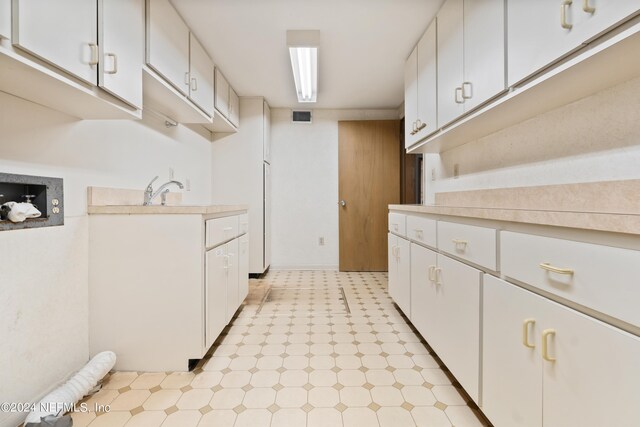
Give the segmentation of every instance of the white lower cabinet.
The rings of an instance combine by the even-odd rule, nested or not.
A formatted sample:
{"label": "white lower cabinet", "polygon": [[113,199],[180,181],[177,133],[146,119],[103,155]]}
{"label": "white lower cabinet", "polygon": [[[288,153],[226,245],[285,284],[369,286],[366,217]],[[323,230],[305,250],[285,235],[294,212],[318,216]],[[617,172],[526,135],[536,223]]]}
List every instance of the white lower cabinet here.
{"label": "white lower cabinet", "polygon": [[436,284],[434,275],[437,264],[437,253],[431,250],[416,244],[411,243],[411,268],[410,283],[412,323],[422,336],[426,338],[431,343],[441,341],[440,335],[443,331],[438,326],[437,318],[438,308],[438,285]]}
{"label": "white lower cabinet", "polygon": [[435,319],[437,327],[443,329],[437,336],[436,341],[432,343],[427,335],[425,338],[431,345],[473,400],[478,404],[480,397],[479,384],[480,362],[480,316],[481,272],[460,262],[439,254],[437,258],[438,266],[434,273],[434,280],[437,286],[436,315]]}
{"label": "white lower cabinet", "polygon": [[206,311],[205,320],[206,324],[205,333],[206,341],[205,339],[206,348],[210,347],[222,331],[226,324],[227,280],[227,248],[225,244],[214,249],[210,250],[206,253],[206,289],[205,296]]}
{"label": "white lower cabinet", "polygon": [[389,279],[388,292],[398,306],[404,313],[407,317],[411,318],[411,300],[410,277],[410,241],[390,233],[388,234],[389,250]]}
{"label": "white lower cabinet", "polygon": [[484,287],[483,372],[483,410],[496,427],[527,426],[561,427],[566,426],[594,427],[599,426],[630,427],[640,425],[640,339],[621,330],[486,274]]}
{"label": "white lower cabinet", "polygon": [[238,294],[238,305],[242,304],[248,294],[249,280],[249,236],[246,234],[239,238],[239,256],[238,261],[239,271]]}
{"label": "white lower cabinet", "polygon": [[240,304],[239,297],[239,239],[234,239],[234,240],[226,244],[227,250],[227,260],[226,271],[227,275],[226,280],[227,296],[225,324],[229,323],[238,308]]}

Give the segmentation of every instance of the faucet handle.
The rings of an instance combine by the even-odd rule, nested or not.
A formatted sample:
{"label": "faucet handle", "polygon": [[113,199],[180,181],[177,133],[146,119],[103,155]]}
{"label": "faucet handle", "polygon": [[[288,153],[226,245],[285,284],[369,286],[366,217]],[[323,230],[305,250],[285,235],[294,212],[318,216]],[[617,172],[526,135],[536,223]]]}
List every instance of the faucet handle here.
{"label": "faucet handle", "polygon": [[146,188],[148,192],[149,191],[153,191],[152,189],[152,185],[159,177],[160,176],[155,176],[149,183]]}

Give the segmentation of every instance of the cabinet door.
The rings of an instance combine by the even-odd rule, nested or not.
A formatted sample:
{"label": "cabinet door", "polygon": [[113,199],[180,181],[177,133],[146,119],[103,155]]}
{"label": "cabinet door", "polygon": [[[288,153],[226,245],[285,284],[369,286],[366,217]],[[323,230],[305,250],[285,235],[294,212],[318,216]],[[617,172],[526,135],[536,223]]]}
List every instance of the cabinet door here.
{"label": "cabinet door", "polygon": [[437,129],[437,80],[436,75],[437,71],[436,52],[436,20],[434,19],[419,42],[417,48],[418,54],[417,59],[418,81],[418,130],[416,137],[420,140]]}
{"label": "cabinet door", "polygon": [[437,44],[438,58],[437,62],[438,78],[438,127],[444,126],[462,114],[464,110],[462,94],[464,49],[463,42],[463,0],[447,0],[440,10],[437,16]]}
{"label": "cabinet door", "polygon": [[408,240],[401,238],[397,238],[397,248],[396,252],[397,256],[397,274],[398,292],[395,301],[396,303],[408,318],[411,319],[411,267],[410,244]]}
{"label": "cabinet door", "polygon": [[180,92],[188,96],[189,82],[189,29],[177,12],[168,0],[147,0],[147,64],[162,76]]}
{"label": "cabinet door", "polygon": [[465,111],[468,111],[497,95],[505,89],[505,5],[504,0],[464,0],[464,79],[463,90]]}
{"label": "cabinet door", "polygon": [[234,126],[239,127],[239,98],[237,94],[234,89],[230,87],[229,90],[229,120]]}
{"label": "cabinet door", "polygon": [[100,49],[99,86],[135,107],[142,109],[142,71],[144,52],[144,0],[99,0],[99,43]]}
{"label": "cabinet door", "polygon": [[271,160],[271,116],[270,107],[265,100],[263,103],[263,154],[264,158],[262,159],[269,164]]}
{"label": "cabinet door", "polygon": [[263,184],[264,198],[263,210],[264,214],[264,220],[263,261],[263,269],[265,270],[270,266],[271,260],[271,186],[271,175],[270,166],[267,162],[263,164],[264,178]]}
{"label": "cabinet door", "polygon": [[208,115],[213,118],[214,110],[214,66],[212,61],[200,43],[191,32],[190,35],[190,86],[189,95],[190,99]]}
{"label": "cabinet door", "polygon": [[440,286],[439,310],[438,326],[447,330],[435,350],[468,393],[475,402],[479,403],[480,345],[480,305],[481,275],[480,271],[445,256],[438,254],[438,270],[435,282]]}
{"label": "cabinet door", "polygon": [[4,38],[7,39],[11,39],[11,0],[0,0],[0,39]]}
{"label": "cabinet door", "polygon": [[238,268],[239,272],[238,277],[238,306],[240,306],[248,295],[249,275],[249,238],[248,234],[245,234],[239,238],[239,251]]}
{"label": "cabinet door", "polygon": [[225,245],[227,249],[228,264],[227,265],[227,292],[226,315],[226,324],[228,324],[239,307],[239,239],[234,239]]}
{"label": "cabinet door", "polygon": [[390,297],[395,301],[396,301],[399,295],[398,272],[398,264],[396,254],[398,243],[399,238],[394,234],[388,233],[388,287],[387,291]]}
{"label": "cabinet door", "polygon": [[540,330],[552,329],[556,334],[548,336],[549,344],[548,357],[555,358],[555,362],[543,361],[543,426],[548,427],[575,426],[588,427],[608,426],[625,427],[634,427],[640,425],[640,359],[640,338],[634,336],[556,303],[548,301],[545,310],[545,320]]}
{"label": "cabinet door", "polygon": [[207,350],[213,344],[227,323],[226,318],[227,288],[227,267],[228,263],[227,254],[227,246],[223,245],[206,252],[206,274],[205,303],[205,342]]}
{"label": "cabinet door", "polygon": [[93,85],[97,85],[98,73],[97,65],[99,57],[97,35],[97,2],[84,0],[61,0],[57,1],[43,0],[14,0],[13,6],[16,28],[13,29],[13,43],[27,51]]}
{"label": "cabinet door", "polygon": [[443,331],[437,321],[438,305],[438,286],[435,282],[434,276],[437,265],[437,254],[433,251],[416,244],[411,244],[411,269],[410,286],[412,323],[420,333],[430,344],[441,340],[439,337]]}
{"label": "cabinet door", "polygon": [[483,286],[483,360],[482,410],[496,427],[510,426],[529,427],[542,427],[542,360],[540,351],[541,317],[544,312],[544,300],[539,296],[489,275],[485,274]]}
{"label": "cabinet door", "polygon": [[404,102],[405,148],[409,147],[418,141],[417,135],[412,133],[416,129],[418,109],[418,90],[417,67],[417,58],[418,52],[416,47],[405,62],[404,71],[404,85],[405,91]]}
{"label": "cabinet door", "polygon": [[229,118],[229,92],[230,88],[227,81],[218,68],[215,68],[215,108],[225,117]]}
{"label": "cabinet door", "polygon": [[617,0],[613,1],[601,0],[591,0],[579,2],[575,0],[572,6],[577,8],[578,12],[574,28],[578,39],[584,42],[588,41],[599,35],[632,15],[640,12],[640,2],[637,0]]}

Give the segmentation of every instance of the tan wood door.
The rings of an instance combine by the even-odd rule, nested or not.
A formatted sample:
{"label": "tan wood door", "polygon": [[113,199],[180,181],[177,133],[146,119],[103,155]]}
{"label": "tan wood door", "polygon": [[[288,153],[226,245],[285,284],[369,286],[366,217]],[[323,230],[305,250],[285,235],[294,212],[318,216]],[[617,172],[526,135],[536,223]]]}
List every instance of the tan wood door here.
{"label": "tan wood door", "polygon": [[400,124],[398,120],[384,120],[380,121],[339,121],[339,267],[341,271],[387,271],[388,266],[387,253],[388,205],[398,203],[400,199]]}

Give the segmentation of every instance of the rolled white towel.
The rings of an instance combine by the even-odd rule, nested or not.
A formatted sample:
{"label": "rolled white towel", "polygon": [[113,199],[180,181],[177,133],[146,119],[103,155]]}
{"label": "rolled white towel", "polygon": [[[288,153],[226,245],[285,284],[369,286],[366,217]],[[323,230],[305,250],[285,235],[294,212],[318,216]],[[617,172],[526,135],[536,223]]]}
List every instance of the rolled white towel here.
{"label": "rolled white towel", "polygon": [[32,218],[37,218],[42,215],[40,211],[31,203],[27,203],[7,202],[2,206],[6,206],[10,208],[10,211],[8,212],[7,219],[15,223],[23,222],[27,219]]}

